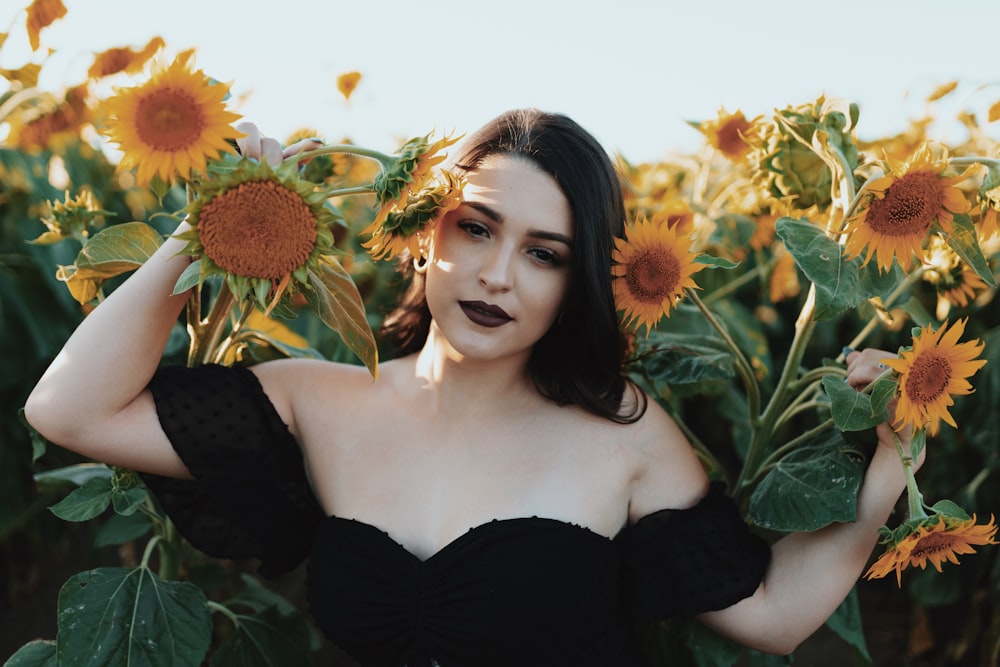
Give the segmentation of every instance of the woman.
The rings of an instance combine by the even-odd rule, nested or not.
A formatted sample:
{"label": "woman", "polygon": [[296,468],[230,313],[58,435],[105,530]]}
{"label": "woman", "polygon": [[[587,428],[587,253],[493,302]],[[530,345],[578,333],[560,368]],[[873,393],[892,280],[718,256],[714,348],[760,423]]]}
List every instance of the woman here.
{"label": "woman", "polygon": [[[314,617],[325,634],[364,665],[642,665],[642,659],[629,637],[633,621],[693,614],[723,635],[766,652],[787,653],[820,626],[850,591],[905,483],[889,427],[884,424],[859,497],[857,522],[786,537],[770,547],[751,535],[719,485],[710,485],[689,444],[667,414],[622,375],[623,343],[609,283],[611,250],[624,218],[620,187],[607,155],[589,134],[565,116],[517,110],[496,118],[465,141],[453,164],[467,179],[461,204],[422,237],[412,288],[387,325],[404,354],[382,364],[375,383],[363,368],[312,360],[281,360],[246,368],[157,369],[166,340],[187,296],[168,294],[190,259],[176,254],[183,244],[172,239],[82,323],[30,396],[25,411],[32,425],[54,442],[99,460],[140,470],[189,539],[212,555],[261,558],[264,574],[280,574],[310,555],[307,590]],[[247,124],[242,154],[275,162],[302,147],[285,149]],[[848,381],[859,388],[879,375],[877,350],[849,356]]]}

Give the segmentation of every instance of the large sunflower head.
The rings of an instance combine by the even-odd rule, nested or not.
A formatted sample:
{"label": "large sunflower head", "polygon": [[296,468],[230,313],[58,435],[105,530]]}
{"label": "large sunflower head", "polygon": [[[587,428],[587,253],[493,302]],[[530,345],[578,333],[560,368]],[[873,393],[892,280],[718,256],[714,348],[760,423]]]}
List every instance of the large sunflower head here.
{"label": "large sunflower head", "polygon": [[212,275],[223,275],[237,299],[253,298],[261,309],[269,312],[283,296],[290,296],[309,285],[308,270],[317,266],[322,255],[338,254],[331,227],[338,219],[335,213],[325,205],[326,194],[316,191],[313,184],[298,178],[295,162],[273,169],[264,161],[258,163],[243,159],[233,171],[200,184],[197,198],[187,208],[191,229],[177,236],[188,242],[183,253],[200,257],[200,280]]}
{"label": "large sunflower head", "polygon": [[954,404],[953,396],[970,394],[975,390],[967,380],[987,362],[977,358],[985,346],[978,340],[957,343],[964,332],[967,319],[955,321],[949,330],[947,322],[935,331],[929,325],[922,327],[913,340],[913,348],[901,351],[897,358],[883,359],[884,363],[898,373],[898,400],[894,426],[898,429],[910,424],[917,429],[926,428],[929,435],[936,436],[942,419],[955,428],[956,424],[947,408]]}
{"label": "large sunflower head", "polygon": [[895,258],[904,269],[909,269],[914,254],[920,255],[933,223],[937,222],[943,231],[950,232],[954,214],[968,212],[970,205],[964,194],[956,185],[967,177],[969,170],[953,177],[942,176],[948,165],[946,149],[940,159],[935,159],[929,144],[924,143],[906,163],[888,159],[889,173],[869,184],[857,211],[847,222],[844,255],[850,260],[865,252],[865,264],[875,257],[880,271],[888,272]]}
{"label": "large sunflower head", "polygon": [[461,204],[464,179],[450,172],[443,172],[435,180],[425,184],[424,189],[407,197],[405,201],[397,202],[395,206],[383,209],[372,224],[361,232],[372,237],[362,244],[374,259],[390,259],[407,250],[414,256],[419,255],[419,235]]}
{"label": "large sunflower head", "polygon": [[192,71],[193,50],[179,54],[172,64],[153,73],[147,82],[137,86],[116,89],[116,94],[105,101],[104,108],[108,116],[107,137],[118,144],[123,154],[120,166],[125,169],[137,167],[136,181],[141,185],[150,183],[155,175],[166,182],[189,178],[192,170],[204,172],[209,159],[217,157],[222,152],[233,152],[227,141],[242,136],[230,125],[241,117],[227,110],[225,100],[230,86],[212,81],[200,70]]}
{"label": "large sunflower head", "polygon": [[691,276],[705,266],[695,262],[696,254],[690,251],[689,237],[681,237],[675,228],[666,224],[640,219],[626,229],[625,239],[617,238],[612,267],[613,287],[617,309],[624,312],[624,324],[636,328],[643,324],[650,331],[662,317],[667,316],[677,300],[683,296],[685,289],[698,287]]}
{"label": "large sunflower head", "polygon": [[905,524],[898,533],[890,536],[886,550],[869,569],[866,574],[867,579],[881,578],[894,571],[897,577],[897,584],[901,586],[901,571],[910,566],[918,566],[923,570],[929,562],[939,573],[945,560],[958,565],[957,555],[975,553],[973,546],[996,544],[995,537],[997,529],[992,516],[988,524],[977,525],[975,515],[967,519],[963,519],[937,514],[917,522]]}

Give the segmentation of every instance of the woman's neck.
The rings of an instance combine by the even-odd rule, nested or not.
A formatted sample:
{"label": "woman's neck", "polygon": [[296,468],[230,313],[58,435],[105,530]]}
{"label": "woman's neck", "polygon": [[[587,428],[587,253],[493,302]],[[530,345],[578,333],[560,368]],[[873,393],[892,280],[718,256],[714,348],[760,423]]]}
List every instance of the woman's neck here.
{"label": "woman's neck", "polygon": [[423,382],[421,389],[431,393],[430,407],[435,410],[446,411],[453,409],[468,410],[469,406],[476,405],[502,409],[524,404],[526,399],[532,400],[539,397],[527,369],[527,363],[530,352],[521,355],[485,360],[468,358],[454,349],[432,322],[426,342],[416,358],[414,371],[416,377]]}

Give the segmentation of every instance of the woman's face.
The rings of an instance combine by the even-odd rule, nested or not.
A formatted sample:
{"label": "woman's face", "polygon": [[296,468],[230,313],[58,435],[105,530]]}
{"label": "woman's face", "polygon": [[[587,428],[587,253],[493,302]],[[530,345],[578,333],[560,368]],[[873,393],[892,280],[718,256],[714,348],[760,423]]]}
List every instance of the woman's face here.
{"label": "woman's face", "polygon": [[524,157],[494,156],[467,174],[462,205],[443,218],[432,233],[426,281],[426,298],[434,322],[454,350],[462,356],[491,359],[514,355],[524,356],[525,363],[534,344],[545,334],[557,317],[568,291],[573,239],[571,207],[554,179]]}

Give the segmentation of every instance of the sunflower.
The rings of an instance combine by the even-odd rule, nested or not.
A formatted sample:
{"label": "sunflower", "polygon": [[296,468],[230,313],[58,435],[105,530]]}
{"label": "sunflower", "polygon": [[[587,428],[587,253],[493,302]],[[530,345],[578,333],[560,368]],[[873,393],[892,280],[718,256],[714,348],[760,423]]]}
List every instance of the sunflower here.
{"label": "sunflower", "polygon": [[637,221],[627,229],[625,239],[616,238],[612,270],[615,299],[618,310],[623,311],[625,326],[645,325],[648,332],[663,316],[668,316],[670,310],[686,289],[698,287],[691,276],[705,266],[694,262],[696,254],[683,244],[675,229],[666,224],[659,224],[642,219]]}
{"label": "sunflower", "polygon": [[295,294],[300,286],[309,286],[308,269],[317,266],[321,256],[338,254],[330,227],[338,218],[325,204],[325,193],[315,191],[314,184],[297,177],[297,166],[292,162],[273,169],[264,161],[242,160],[232,172],[220,175],[200,185],[196,199],[186,208],[191,229],[177,236],[188,243],[181,253],[201,257],[200,281],[212,275],[223,275],[236,298],[242,300],[251,297],[268,313],[283,296]]}
{"label": "sunflower", "polygon": [[362,77],[361,73],[357,71],[352,71],[341,74],[337,77],[336,84],[339,91],[344,97],[347,101],[356,88]]}
{"label": "sunflower", "polygon": [[40,45],[39,32],[67,14],[67,9],[61,0],[35,0],[27,7],[27,19],[26,26],[32,51],[37,51]]}
{"label": "sunflower", "polygon": [[891,570],[896,572],[897,584],[901,586],[901,571],[910,566],[918,566],[923,570],[929,562],[939,573],[945,560],[958,565],[957,555],[976,553],[972,546],[996,544],[994,539],[997,529],[992,516],[988,524],[976,525],[976,516],[963,520],[938,514],[919,522],[904,532],[905,536],[900,539],[892,539],[886,550],[869,569],[865,575],[869,579],[885,577]]}
{"label": "sunflower", "polygon": [[730,115],[724,108],[720,108],[717,119],[710,121],[704,121],[693,125],[707,138],[708,143],[732,161],[739,162],[750,152],[751,147],[745,138],[753,128],[756,120],[747,120],[742,112],[738,110]]}
{"label": "sunflower", "polygon": [[449,172],[443,172],[440,178],[429,184],[420,192],[406,199],[405,205],[393,207],[364,230],[362,234],[371,235],[370,239],[362,244],[374,259],[391,259],[405,250],[415,257],[419,255],[419,234],[461,204],[464,180]]}
{"label": "sunflower", "polygon": [[90,119],[89,103],[91,98],[88,85],[84,83],[68,89],[62,102],[55,103],[55,107],[40,114],[35,114],[33,109],[8,118],[10,125],[9,144],[26,150],[47,149],[55,151],[79,135],[80,130]]}
{"label": "sunflower", "polygon": [[949,246],[945,240],[939,237],[934,237],[929,244],[925,257],[929,269],[923,273],[923,278],[934,286],[938,296],[938,315],[941,320],[945,317],[951,306],[964,307],[975,298],[977,293],[988,287],[976,272],[969,268]]}
{"label": "sunflower", "polygon": [[230,86],[213,82],[200,70],[192,71],[190,63],[194,51],[186,51],[178,56],[170,66],[156,71],[145,84],[129,88],[118,88],[116,94],[104,103],[109,118],[106,133],[111,140],[118,143],[123,154],[121,168],[138,167],[136,178],[138,185],[147,184],[156,176],[170,183],[177,177],[188,178],[191,170],[204,171],[208,160],[223,152],[233,152],[226,140],[242,136],[230,125],[241,116],[226,110],[225,101]]}
{"label": "sunflower", "polygon": [[944,232],[950,232],[954,214],[966,213],[971,207],[963,193],[956,185],[966,178],[971,168],[954,177],[946,178],[941,175],[948,165],[946,149],[939,161],[934,159],[929,144],[924,143],[906,163],[887,158],[890,173],[876,180],[870,184],[857,213],[847,220],[845,255],[849,259],[859,256],[868,248],[863,267],[875,256],[880,272],[889,272],[894,257],[904,269],[909,269],[913,254],[919,254],[932,225],[936,220]]}
{"label": "sunflower", "polygon": [[967,319],[957,320],[949,330],[945,322],[936,332],[929,325],[923,327],[913,341],[912,349],[901,351],[899,357],[881,360],[899,374],[897,391],[899,395],[894,426],[898,429],[908,424],[918,429],[926,427],[929,435],[936,436],[942,419],[953,427],[958,427],[946,408],[954,404],[952,396],[971,394],[973,389],[968,379],[985,364],[987,360],[975,359],[985,347],[978,339],[960,344],[957,342],[964,332]]}
{"label": "sunflower", "polygon": [[434,170],[448,155],[438,153],[443,149],[457,142],[460,137],[445,137],[433,143],[429,142],[430,134],[420,137],[416,137],[406,142],[399,150],[391,165],[384,167],[382,172],[375,178],[373,185],[377,201],[381,206],[376,218],[376,223],[380,223],[380,218],[384,218],[400,201],[405,202],[409,196],[424,189],[434,175]]}
{"label": "sunflower", "polygon": [[88,71],[88,78],[97,79],[123,72],[130,74],[137,74],[142,70],[146,62],[159,50],[165,46],[164,41],[161,37],[157,36],[151,39],[140,51],[136,51],[129,47],[115,47],[96,54],[94,61]]}

